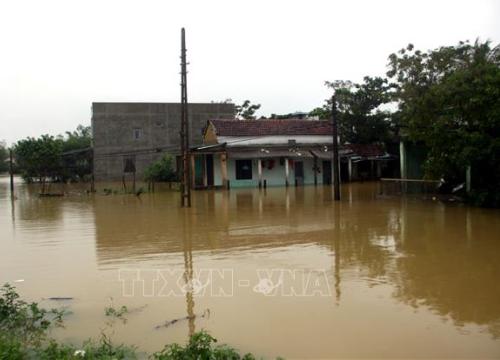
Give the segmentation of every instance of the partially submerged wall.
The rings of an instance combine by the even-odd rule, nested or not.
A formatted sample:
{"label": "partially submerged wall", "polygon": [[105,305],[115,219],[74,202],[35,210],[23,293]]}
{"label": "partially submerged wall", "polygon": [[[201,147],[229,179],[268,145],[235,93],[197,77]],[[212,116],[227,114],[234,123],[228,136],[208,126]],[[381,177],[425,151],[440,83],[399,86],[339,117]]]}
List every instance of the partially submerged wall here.
{"label": "partially submerged wall", "polygon": [[[166,152],[178,155],[180,146],[180,137],[181,105],[177,103],[103,103],[97,102],[92,104],[92,123],[94,158],[94,174],[96,181],[111,181],[120,180],[123,175],[126,162],[132,161],[136,170],[136,176],[138,180],[143,178],[144,169],[152,162],[160,158]],[[191,103],[188,109],[190,132],[190,142],[191,146],[201,145],[202,141],[202,131],[209,119],[234,119],[234,105],[223,103]]]}

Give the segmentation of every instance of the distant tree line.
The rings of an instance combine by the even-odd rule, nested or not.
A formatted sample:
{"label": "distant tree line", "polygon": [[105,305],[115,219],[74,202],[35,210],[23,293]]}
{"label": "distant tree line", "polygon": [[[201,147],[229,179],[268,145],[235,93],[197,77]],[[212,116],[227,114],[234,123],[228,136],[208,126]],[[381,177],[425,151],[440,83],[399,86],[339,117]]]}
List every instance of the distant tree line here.
{"label": "distant tree line", "polygon": [[[43,135],[37,138],[29,137],[17,142],[13,147],[17,171],[27,183],[38,182],[42,183],[47,182],[86,181],[92,172],[91,165],[91,150],[92,134],[90,126],[79,125],[76,130],[59,136]],[[144,180],[150,182],[174,182],[178,180],[174,165],[174,158],[169,154],[165,154],[162,158],[148,166],[145,170]],[[4,146],[0,146],[0,163],[4,166],[0,169],[8,170],[8,151]]]}
{"label": "distant tree line", "polygon": [[[50,135],[43,135],[37,138],[31,137],[18,141],[13,147],[14,154],[17,170],[26,182],[65,181],[79,181],[84,180],[91,172],[91,160],[86,156],[81,157],[77,155],[79,150],[90,149],[92,139],[90,126],[79,125],[75,131],[54,137]],[[71,155],[72,151],[76,155]]]}
{"label": "distant tree line", "polygon": [[9,152],[7,148],[5,143],[0,143],[0,174],[9,171]]}

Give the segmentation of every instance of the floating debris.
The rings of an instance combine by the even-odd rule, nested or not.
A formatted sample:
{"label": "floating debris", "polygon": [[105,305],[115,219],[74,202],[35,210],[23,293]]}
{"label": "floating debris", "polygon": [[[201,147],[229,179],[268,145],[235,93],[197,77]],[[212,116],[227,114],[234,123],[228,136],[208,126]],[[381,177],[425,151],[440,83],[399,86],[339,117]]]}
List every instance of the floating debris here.
{"label": "floating debris", "polygon": [[66,194],[62,193],[39,193],[39,197],[62,197]]}
{"label": "floating debris", "polygon": [[155,326],[156,331],[157,330],[166,327],[168,327],[180,321],[187,320],[192,320],[198,317],[201,318],[209,318],[210,316],[210,309],[206,309],[201,315],[197,315],[195,314],[190,316],[186,316],[181,318],[174,319],[166,322],[160,325]]}
{"label": "floating debris", "polygon": [[143,311],[144,309],[148,307],[148,305],[146,304],[144,305],[139,307],[128,309],[128,313],[131,314],[131,313],[135,313]]}

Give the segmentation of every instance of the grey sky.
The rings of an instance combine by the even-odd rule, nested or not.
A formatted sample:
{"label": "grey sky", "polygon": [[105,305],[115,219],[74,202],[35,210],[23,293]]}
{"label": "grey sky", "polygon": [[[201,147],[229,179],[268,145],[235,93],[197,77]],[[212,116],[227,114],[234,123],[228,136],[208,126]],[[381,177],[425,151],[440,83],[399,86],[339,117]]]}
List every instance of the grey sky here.
{"label": "grey sky", "polygon": [[45,1],[1,0],[0,5],[0,138],[10,143],[26,136],[37,136],[43,133],[57,134],[75,128],[79,123],[90,124],[91,101],[179,101],[179,61],[180,27],[186,27],[189,65],[188,84],[189,100],[195,102],[221,101],[230,98],[237,103],[247,98],[262,105],[261,114],[307,111],[321,104],[329,94],[323,84],[325,80],[359,80],[365,75],[381,75],[385,73],[388,55],[411,42],[418,48],[425,49],[454,44],[460,40],[489,39],[498,44],[500,37],[500,1],[313,1],[123,1],[90,0],[82,1]]}

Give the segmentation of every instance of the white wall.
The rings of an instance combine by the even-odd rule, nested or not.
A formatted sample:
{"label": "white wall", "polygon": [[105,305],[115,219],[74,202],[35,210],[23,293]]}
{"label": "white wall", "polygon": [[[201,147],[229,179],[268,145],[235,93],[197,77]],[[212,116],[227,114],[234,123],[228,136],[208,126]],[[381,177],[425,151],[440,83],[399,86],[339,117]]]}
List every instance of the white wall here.
{"label": "white wall", "polygon": [[[262,160],[263,164],[263,180],[266,180],[268,186],[285,186],[285,164],[280,164],[280,158],[274,158]],[[252,159],[252,180],[236,180],[236,170],[235,159],[228,158],[227,164],[228,178],[230,182],[230,186],[235,188],[242,187],[258,187],[258,170],[257,159]],[[305,158],[300,160],[296,159],[293,161],[302,161],[304,164],[304,184],[314,184],[314,174],[313,170],[314,162],[314,158]],[[222,183],[220,175],[220,156],[216,159],[214,159],[214,166],[219,167],[219,172],[214,168],[215,181],[215,185],[221,185]],[[295,184],[295,166],[289,166],[289,183],[291,187]],[[318,184],[322,184],[322,174],[318,172],[317,176]],[[268,165],[268,160],[274,160],[274,164],[270,170]],[[321,161],[318,161],[319,166],[321,170]]]}

